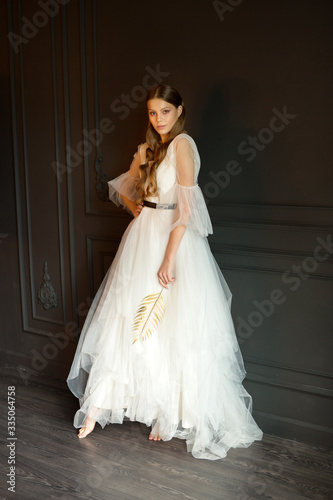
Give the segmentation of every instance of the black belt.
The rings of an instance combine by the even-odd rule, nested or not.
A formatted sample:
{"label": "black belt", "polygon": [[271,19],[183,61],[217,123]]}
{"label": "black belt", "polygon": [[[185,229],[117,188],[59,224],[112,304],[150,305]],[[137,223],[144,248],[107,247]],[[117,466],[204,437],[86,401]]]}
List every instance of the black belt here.
{"label": "black belt", "polygon": [[177,205],[178,204],[167,204],[163,203],[159,204],[145,200],[143,200],[143,205],[151,208],[158,209],[175,209]]}

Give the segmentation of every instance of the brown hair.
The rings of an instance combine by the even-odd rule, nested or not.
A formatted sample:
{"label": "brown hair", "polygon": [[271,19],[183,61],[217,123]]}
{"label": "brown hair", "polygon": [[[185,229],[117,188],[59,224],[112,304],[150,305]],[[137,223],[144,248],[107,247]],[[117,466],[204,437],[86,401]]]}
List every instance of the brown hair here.
{"label": "brown hair", "polygon": [[183,101],[178,91],[169,85],[157,85],[150,90],[146,100],[147,104],[149,100],[157,98],[164,100],[177,108],[182,105],[182,112],[170,131],[167,139],[163,144],[160,140],[160,137],[149,121],[146,133],[146,141],[148,145],[146,152],[146,162],[140,166],[139,171],[140,178],[136,186],[141,198],[141,200],[150,196],[154,197],[158,195],[156,176],[156,169],[166,156],[167,149],[172,140],[181,133],[185,133],[184,127],[185,121],[185,109]]}

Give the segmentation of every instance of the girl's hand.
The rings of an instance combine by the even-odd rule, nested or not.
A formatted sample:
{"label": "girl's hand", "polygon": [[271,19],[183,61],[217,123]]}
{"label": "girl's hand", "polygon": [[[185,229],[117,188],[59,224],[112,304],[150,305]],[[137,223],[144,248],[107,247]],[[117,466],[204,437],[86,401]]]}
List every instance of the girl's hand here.
{"label": "girl's hand", "polygon": [[164,258],[164,259],[157,274],[158,278],[160,284],[167,289],[168,289],[168,284],[174,282],[176,278],[172,277],[173,261],[167,258]]}
{"label": "girl's hand", "polygon": [[136,207],[135,212],[134,210],[133,214],[135,218],[139,216],[143,207],[143,202],[140,202]]}

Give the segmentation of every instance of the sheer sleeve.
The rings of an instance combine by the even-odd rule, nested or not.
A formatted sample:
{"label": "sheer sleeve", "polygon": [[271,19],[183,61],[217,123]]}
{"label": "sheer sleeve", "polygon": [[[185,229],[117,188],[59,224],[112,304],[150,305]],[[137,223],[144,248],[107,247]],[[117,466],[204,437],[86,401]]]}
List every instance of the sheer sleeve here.
{"label": "sheer sleeve", "polygon": [[[130,169],[124,173],[108,182],[109,194],[109,199],[113,202],[118,206],[122,206],[126,210],[132,215],[132,213],[125,203],[121,196],[124,196],[134,202],[138,201],[139,195],[136,189],[136,185],[138,178],[131,175],[132,167],[134,161],[133,159]],[[138,148],[138,152],[135,153],[133,157],[134,159],[139,152],[140,145]]]}
{"label": "sheer sleeve", "polygon": [[175,210],[170,232],[177,226],[182,225],[188,228],[195,230],[202,236],[206,236],[213,233],[213,230],[209,214],[203,194],[197,182],[197,174],[200,164],[200,159],[194,142],[189,136],[185,137],[174,138],[175,155],[174,156],[176,164],[177,178],[177,182],[174,187],[174,198],[177,205]]}

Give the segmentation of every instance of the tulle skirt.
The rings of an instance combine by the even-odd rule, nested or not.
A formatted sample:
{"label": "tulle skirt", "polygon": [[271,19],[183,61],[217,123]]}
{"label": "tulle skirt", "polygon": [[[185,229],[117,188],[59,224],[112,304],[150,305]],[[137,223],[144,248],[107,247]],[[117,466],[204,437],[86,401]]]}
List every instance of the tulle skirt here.
{"label": "tulle skirt", "polygon": [[216,459],[225,457],[229,447],[248,447],[253,441],[262,439],[262,433],[252,416],[252,399],[243,386],[245,371],[230,312],[231,292],[211,252],[207,239],[191,229],[187,229],[177,251],[173,275],[177,279],[163,290],[165,309],[164,315],[156,330],[144,340],[133,343],[132,325],[138,307],[144,297],[162,290],[156,274],[162,262],[169,236],[165,229],[171,221],[172,210],[162,210],[144,207],[140,215],[131,221],[122,238],[116,255],[93,300],[80,336],[75,355],[67,380],[68,387],[79,400],[80,406],[74,417],[74,427],[83,427],[87,415],[102,426],[112,423],[122,423],[125,418],[152,426],[152,433],[160,435],[164,441],[176,437],[186,440],[187,449],[195,458]]}

